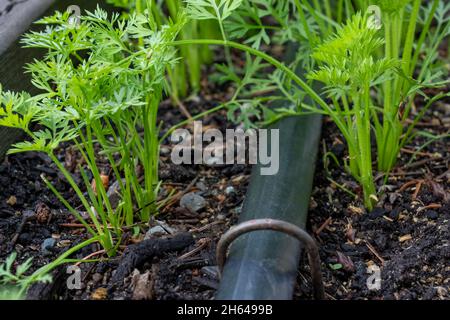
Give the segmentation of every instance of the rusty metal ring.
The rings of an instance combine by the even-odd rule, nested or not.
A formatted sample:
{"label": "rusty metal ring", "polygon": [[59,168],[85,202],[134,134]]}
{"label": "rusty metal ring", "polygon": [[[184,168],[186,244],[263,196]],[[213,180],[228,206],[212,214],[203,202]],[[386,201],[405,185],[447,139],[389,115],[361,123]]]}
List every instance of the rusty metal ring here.
{"label": "rusty metal ring", "polygon": [[303,229],[291,223],[284,221],[272,219],[254,219],[242,223],[234,227],[233,227],[222,236],[218,243],[216,251],[219,273],[222,274],[226,259],[228,249],[233,241],[242,235],[251,232],[261,230],[269,230],[281,232],[290,235],[306,245],[306,250],[308,254],[308,258],[310,267],[315,299],[324,300],[324,289],[320,264],[321,266],[318,247],[314,239]]}

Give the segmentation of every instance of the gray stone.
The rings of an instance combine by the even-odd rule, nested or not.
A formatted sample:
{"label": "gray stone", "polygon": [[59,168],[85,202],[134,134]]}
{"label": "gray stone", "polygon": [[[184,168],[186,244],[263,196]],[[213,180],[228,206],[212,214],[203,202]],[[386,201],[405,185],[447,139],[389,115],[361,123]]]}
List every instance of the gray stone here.
{"label": "gray stone", "polygon": [[186,194],[181,198],[180,203],[181,207],[187,208],[189,210],[194,213],[198,212],[206,206],[206,200],[201,196],[192,192]]}
{"label": "gray stone", "polygon": [[231,194],[235,193],[235,190],[233,186],[229,186],[225,189],[225,193],[228,195],[232,195]]}
{"label": "gray stone", "polygon": [[204,182],[200,181],[196,183],[196,187],[202,191],[204,192],[207,191],[208,188],[207,187]]}
{"label": "gray stone", "polygon": [[171,150],[167,147],[161,147],[160,150],[160,154],[162,155],[166,155],[170,154]]}
{"label": "gray stone", "polygon": [[163,236],[168,234],[168,232],[162,227],[158,225],[157,226],[150,228],[147,232],[144,238],[144,240],[147,240],[151,238]]}
{"label": "gray stone", "polygon": [[56,243],[56,240],[52,238],[48,238],[44,240],[41,246],[42,253],[45,255],[51,255],[52,253],[52,251],[51,251],[54,247]]}
{"label": "gray stone", "polygon": [[164,236],[170,234],[175,234],[176,230],[170,227],[166,222],[162,221],[156,221],[156,226],[153,227],[148,230],[144,238],[144,240],[145,240],[156,237]]}
{"label": "gray stone", "polygon": [[100,282],[103,278],[103,275],[99,273],[95,273],[92,277],[92,281],[96,284]]}

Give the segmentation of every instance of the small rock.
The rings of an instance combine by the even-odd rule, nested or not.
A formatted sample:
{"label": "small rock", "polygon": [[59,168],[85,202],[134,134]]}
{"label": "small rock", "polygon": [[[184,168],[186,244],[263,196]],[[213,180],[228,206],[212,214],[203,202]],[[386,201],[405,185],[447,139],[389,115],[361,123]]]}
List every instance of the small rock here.
{"label": "small rock", "polygon": [[207,187],[204,182],[200,181],[196,183],[196,187],[201,191],[203,192],[207,191],[208,188]]}
{"label": "small rock", "polygon": [[161,147],[160,150],[160,154],[163,155],[167,155],[171,153],[171,152],[170,148],[166,147]]}
{"label": "small rock", "polygon": [[158,225],[158,226],[153,227],[147,231],[147,232],[145,235],[144,240],[147,240],[152,238],[157,237],[163,236],[168,234],[168,232],[162,227]]}
{"label": "small rock", "polygon": [[206,205],[206,201],[203,197],[192,192],[186,194],[181,198],[180,203],[181,207],[187,208],[189,210],[193,213],[195,213],[199,211],[205,207]]}
{"label": "small rock", "polygon": [[395,204],[394,203],[397,199],[401,197],[402,196],[398,193],[390,193],[389,196],[389,201],[391,204]]}
{"label": "small rock", "polygon": [[22,216],[28,218],[30,218],[34,216],[35,214],[35,212],[31,210],[25,210],[22,212]]}
{"label": "small rock", "polygon": [[100,282],[103,278],[103,275],[99,273],[95,273],[94,275],[93,273],[92,280],[95,284]]}
{"label": "small rock", "polygon": [[228,195],[232,195],[231,194],[235,193],[235,190],[233,186],[229,186],[225,189],[225,193]]}
{"label": "small rock", "polygon": [[48,238],[44,240],[41,246],[41,249],[44,255],[50,255],[52,254],[52,250],[54,247],[56,243],[56,240],[52,238]]}
{"label": "small rock", "polygon": [[170,234],[175,234],[176,230],[170,227],[166,222],[162,221],[156,221],[157,225],[149,229],[146,234],[144,238],[144,240],[145,240],[156,237],[164,236]]}
{"label": "small rock", "polygon": [[428,219],[434,220],[438,219],[439,214],[436,211],[432,210],[427,210],[425,214]]}
{"label": "small rock", "polygon": [[34,188],[36,192],[38,192],[42,190],[42,186],[40,182],[37,180],[34,182]]}
{"label": "small rock", "polygon": [[132,276],[132,280],[131,285],[133,289],[133,295],[132,300],[152,300],[154,295],[154,281],[151,275],[150,271],[142,274],[136,269],[135,269]]}
{"label": "small rock", "polygon": [[216,218],[218,221],[222,221],[226,219],[226,216],[223,214],[218,214]]}

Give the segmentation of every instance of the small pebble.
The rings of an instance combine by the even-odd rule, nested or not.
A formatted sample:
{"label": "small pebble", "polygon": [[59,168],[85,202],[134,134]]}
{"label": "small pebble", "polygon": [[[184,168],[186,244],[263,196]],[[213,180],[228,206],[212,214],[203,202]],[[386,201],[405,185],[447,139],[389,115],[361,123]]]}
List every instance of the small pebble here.
{"label": "small pebble", "polygon": [[44,240],[41,246],[41,249],[44,255],[51,255],[52,253],[51,251],[54,247],[56,243],[56,240],[52,238],[48,238]]}
{"label": "small pebble", "polygon": [[389,217],[394,220],[397,220],[399,218],[400,212],[401,211],[399,207],[394,208],[389,214]]}
{"label": "small pebble", "polygon": [[93,273],[92,280],[94,283],[98,283],[103,279],[103,275],[99,273],[95,273],[94,275]]}
{"label": "small pebble", "polygon": [[233,194],[235,191],[234,187],[232,186],[228,186],[225,191],[226,194],[229,195]]}
{"label": "small pebble", "polygon": [[153,227],[147,231],[147,232],[145,235],[144,240],[147,240],[152,238],[157,237],[163,236],[168,234],[166,230],[162,227],[158,225],[158,226]]}
{"label": "small pebble", "polygon": [[170,154],[171,150],[167,147],[161,147],[160,150],[160,154],[162,155],[166,155]]}
{"label": "small pebble", "polygon": [[144,238],[144,240],[145,240],[156,237],[164,236],[170,234],[175,234],[176,230],[170,227],[166,222],[162,221],[156,221],[157,225],[149,229],[146,234]]}
{"label": "small pebble", "polygon": [[30,218],[34,216],[35,212],[32,210],[24,210],[22,214],[24,218],[25,217]]}
{"label": "small pebble", "polygon": [[187,208],[189,210],[193,213],[195,213],[199,211],[205,207],[206,205],[206,201],[203,197],[192,192],[186,194],[181,198],[180,203],[181,207]]}
{"label": "small pebble", "polygon": [[200,181],[196,183],[196,187],[202,191],[204,192],[207,191],[208,188],[207,187],[204,182]]}

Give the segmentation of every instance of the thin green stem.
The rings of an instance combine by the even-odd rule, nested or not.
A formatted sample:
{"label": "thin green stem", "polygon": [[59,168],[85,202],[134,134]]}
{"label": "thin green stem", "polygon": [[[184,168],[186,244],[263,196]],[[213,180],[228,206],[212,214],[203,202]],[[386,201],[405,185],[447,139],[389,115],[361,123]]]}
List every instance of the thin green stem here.
{"label": "thin green stem", "polygon": [[283,63],[263,52],[243,44],[231,41],[216,40],[210,39],[197,39],[193,40],[183,40],[168,42],[167,45],[177,46],[186,45],[219,45],[232,47],[239,50],[250,53],[250,54],[261,58],[271,64],[278,69],[282,71],[293,81],[309,95],[312,99],[315,102],[332,118],[346,139],[350,141],[350,137],[347,129],[345,125],[337,115],[333,111],[327,103],[304,81],[293,71]]}

